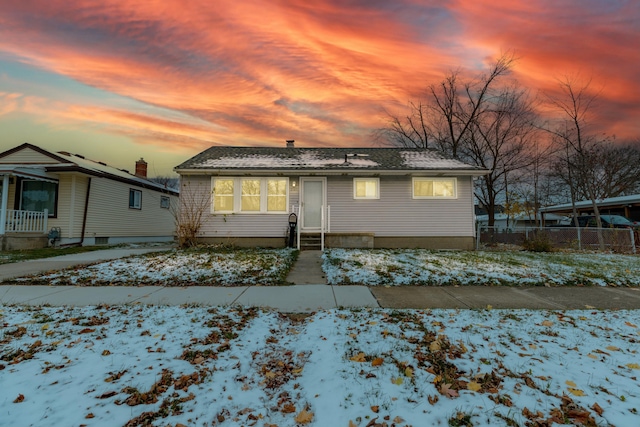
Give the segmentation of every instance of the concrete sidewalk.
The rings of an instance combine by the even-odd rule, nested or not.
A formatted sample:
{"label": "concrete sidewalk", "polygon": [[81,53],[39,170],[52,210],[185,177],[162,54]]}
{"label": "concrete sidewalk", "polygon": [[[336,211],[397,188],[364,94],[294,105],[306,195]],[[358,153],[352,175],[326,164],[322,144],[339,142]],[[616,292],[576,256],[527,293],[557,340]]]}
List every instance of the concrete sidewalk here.
{"label": "concrete sidewalk", "polygon": [[172,249],[172,246],[158,246],[134,248],[113,248],[47,258],[37,259],[5,264],[0,264],[0,281],[12,278],[33,275],[55,270],[59,270],[82,265],[86,265],[102,261],[106,261],[153,252],[166,251]]}
{"label": "concrete sidewalk", "polygon": [[70,306],[135,304],[174,305],[192,304],[210,306],[223,306],[232,305],[255,306],[274,309],[284,312],[308,312],[339,307],[379,307],[367,286],[356,286],[301,285],[268,287],[260,286],[217,287],[204,286],[200,287],[176,287],[146,286],[142,287],[112,286],[85,287],[75,286],[27,286],[5,285],[0,287],[0,304]]}
{"label": "concrete sidewalk", "polygon": [[494,309],[640,309],[640,288],[588,287],[495,287],[473,286],[460,287],[448,286],[437,287],[423,286],[396,286],[392,287],[370,287],[372,292],[381,307],[392,308],[412,308],[416,309],[435,308],[481,309],[490,307]]}
{"label": "concrete sidewalk", "polygon": [[[309,251],[301,253],[287,280],[296,284],[291,286],[186,287],[138,286],[88,287],[76,286],[36,286],[0,285],[0,304],[50,305],[55,306],[63,305],[78,306],[105,304],[143,304],[176,305],[189,304],[218,306],[233,305],[256,306],[275,309],[284,312],[308,312],[339,307],[380,307],[396,309],[414,308],[481,309],[490,307],[500,309],[640,309],[640,288],[588,287],[491,287],[469,286],[464,287],[394,286],[389,287],[343,286],[327,285],[321,266],[321,251]],[[44,272],[157,251],[167,250],[171,247],[145,247],[141,248],[118,248],[16,263],[0,265],[0,280]]]}

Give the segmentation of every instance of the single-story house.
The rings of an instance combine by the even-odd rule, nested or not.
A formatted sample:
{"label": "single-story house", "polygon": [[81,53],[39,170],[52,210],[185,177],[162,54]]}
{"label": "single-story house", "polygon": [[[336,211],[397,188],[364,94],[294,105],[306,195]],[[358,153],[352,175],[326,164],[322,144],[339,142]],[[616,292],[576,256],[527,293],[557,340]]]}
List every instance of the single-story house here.
{"label": "single-story house", "polygon": [[130,242],[173,241],[175,232],[175,212],[178,205],[178,192],[146,179],[146,163],[142,159],[137,162],[135,174],[87,159],[80,155],[66,152],[51,152],[31,144],[25,143],[0,154],[0,237],[2,250],[44,247],[49,240],[58,245],[82,245],[113,244]]}
{"label": "single-story house", "polygon": [[286,244],[290,220],[297,220],[298,247],[343,247],[473,249],[474,245],[474,177],[485,175],[485,171],[457,160],[447,158],[431,150],[403,148],[296,148],[293,141],[287,141],[287,147],[263,148],[214,146],[173,168],[181,177],[181,202],[183,206],[189,200],[205,200],[199,240],[210,243],[228,243],[241,246],[282,246]]}
{"label": "single-story house", "polygon": [[[640,194],[631,195],[608,198],[597,200],[597,204],[600,214],[625,216],[633,221],[640,221]],[[540,210],[545,220],[550,214],[573,215],[573,207],[571,203],[566,203],[542,208]],[[593,206],[591,200],[583,200],[575,203],[576,210],[578,215],[587,214],[593,214]]]}

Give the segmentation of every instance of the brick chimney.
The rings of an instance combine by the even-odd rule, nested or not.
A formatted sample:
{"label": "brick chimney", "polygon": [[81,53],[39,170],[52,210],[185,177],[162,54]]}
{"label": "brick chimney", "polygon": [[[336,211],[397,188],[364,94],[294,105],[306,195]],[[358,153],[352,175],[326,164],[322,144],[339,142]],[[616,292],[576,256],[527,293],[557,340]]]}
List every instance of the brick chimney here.
{"label": "brick chimney", "polygon": [[294,148],[294,146],[295,140],[286,140],[286,147],[289,148]]}
{"label": "brick chimney", "polygon": [[135,166],[135,176],[143,178],[147,178],[147,162],[145,162],[143,158],[140,158],[140,160],[136,161]]}

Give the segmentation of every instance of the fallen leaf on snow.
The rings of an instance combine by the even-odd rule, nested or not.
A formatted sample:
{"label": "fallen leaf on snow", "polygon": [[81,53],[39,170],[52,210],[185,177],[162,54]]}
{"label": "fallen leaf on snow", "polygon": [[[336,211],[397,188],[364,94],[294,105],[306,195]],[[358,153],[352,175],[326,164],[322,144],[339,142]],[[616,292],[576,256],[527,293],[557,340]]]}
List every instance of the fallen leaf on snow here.
{"label": "fallen leaf on snow", "polygon": [[378,358],[373,359],[372,363],[372,366],[379,366],[383,364],[383,358],[378,357]]}
{"label": "fallen leaf on snow", "polygon": [[479,391],[481,389],[481,385],[478,383],[474,381],[470,381],[467,385],[467,389],[475,392]]}
{"label": "fallen leaf on snow", "polygon": [[366,361],[364,353],[361,352],[350,358],[351,361],[360,362],[364,362]]}
{"label": "fallen leaf on snow", "polygon": [[375,406],[371,406],[371,410],[375,413],[378,413],[379,411],[379,406],[377,405],[373,405]]}
{"label": "fallen leaf on snow", "polygon": [[576,387],[576,383],[572,381],[568,380],[564,382],[566,383],[565,384],[569,386],[570,387]]}
{"label": "fallen leaf on snow", "polygon": [[440,385],[440,390],[442,394],[446,396],[451,398],[459,396],[458,392],[454,389],[450,389],[451,385],[452,384],[444,383]]}
{"label": "fallen leaf on snow", "polygon": [[403,378],[401,377],[393,378],[392,376],[391,382],[396,385],[402,385],[403,383]]}
{"label": "fallen leaf on snow", "polygon": [[553,322],[548,320],[546,320],[541,323],[542,327],[543,326],[549,327],[553,325]]}
{"label": "fallen leaf on snow", "polygon": [[585,394],[582,390],[570,387],[569,386],[568,390],[570,393],[576,396],[585,396]]}
{"label": "fallen leaf on snow", "polygon": [[630,363],[625,365],[630,369],[635,369],[639,370],[640,368],[640,364],[636,363]]}
{"label": "fallen leaf on snow", "polygon": [[610,345],[612,346],[607,346],[606,349],[612,351],[619,351],[620,349],[620,348]]}
{"label": "fallen leaf on snow", "polygon": [[17,398],[12,402],[15,403],[20,403],[24,401],[25,399],[24,395],[23,394],[19,394]]}
{"label": "fallen leaf on snow", "polygon": [[307,424],[311,422],[313,418],[313,413],[307,411],[303,409],[295,418],[296,423],[303,424]]}
{"label": "fallen leaf on snow", "polygon": [[594,410],[600,417],[604,411],[603,410],[598,404],[599,403],[594,403],[592,407],[593,411]]}

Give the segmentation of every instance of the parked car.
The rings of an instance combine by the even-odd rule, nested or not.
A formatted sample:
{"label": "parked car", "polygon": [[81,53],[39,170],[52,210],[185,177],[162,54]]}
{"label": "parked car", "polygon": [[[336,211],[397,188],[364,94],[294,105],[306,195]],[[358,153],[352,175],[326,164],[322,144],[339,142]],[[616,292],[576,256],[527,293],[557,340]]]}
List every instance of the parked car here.
{"label": "parked car", "polygon": [[[619,215],[612,215],[604,214],[600,216],[603,228],[637,228],[634,222],[623,216]],[[595,215],[582,215],[577,217],[578,223],[580,227],[597,227]],[[573,227],[574,223],[572,220],[571,224]]]}

